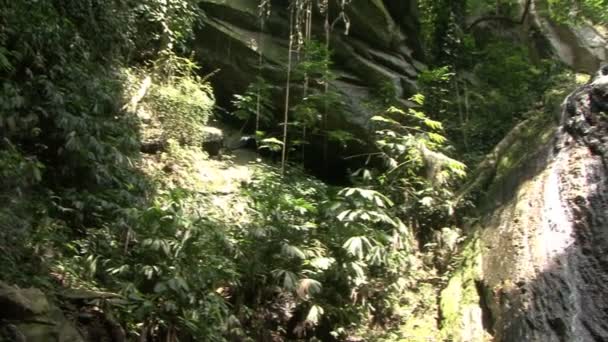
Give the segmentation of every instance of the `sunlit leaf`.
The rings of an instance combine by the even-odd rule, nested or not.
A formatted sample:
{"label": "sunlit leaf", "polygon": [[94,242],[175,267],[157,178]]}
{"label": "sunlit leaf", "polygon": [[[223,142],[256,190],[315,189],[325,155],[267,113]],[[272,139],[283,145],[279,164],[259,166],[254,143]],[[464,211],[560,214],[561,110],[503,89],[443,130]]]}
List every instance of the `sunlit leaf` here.
{"label": "sunlit leaf", "polygon": [[425,118],[423,122],[428,127],[435,130],[442,130],[443,128],[441,122]]}
{"label": "sunlit leaf", "polygon": [[304,252],[299,248],[295,246],[284,243],[282,246],[282,253],[288,257],[292,258],[305,259],[306,256]]}
{"label": "sunlit leaf", "polygon": [[319,257],[312,259],[310,262],[311,266],[319,270],[326,270],[330,268],[335,262],[335,258],[323,257]]}
{"label": "sunlit leaf", "polygon": [[317,324],[324,313],[324,310],[321,306],[317,305],[313,305],[310,309],[307,315],[306,320],[316,325]]}
{"label": "sunlit leaf", "polygon": [[435,200],[431,197],[427,196],[425,197],[421,198],[419,202],[424,206],[431,207],[433,205],[434,201]]}
{"label": "sunlit leaf", "polygon": [[298,287],[296,292],[300,298],[304,299],[308,299],[315,294],[320,293],[322,286],[320,282],[316,280],[309,278],[305,278],[300,280]]}
{"label": "sunlit leaf", "polygon": [[370,247],[371,245],[368,238],[364,236],[355,236],[350,238],[343,244],[343,248],[351,255],[356,257],[363,260],[364,254],[364,250]]}
{"label": "sunlit leaf", "polygon": [[439,144],[443,144],[446,142],[446,138],[443,136],[442,135],[430,132],[426,134],[428,135],[430,140],[434,142]]}
{"label": "sunlit leaf", "polygon": [[387,113],[396,114],[405,114],[405,112],[397,107],[392,106],[387,109]]}
{"label": "sunlit leaf", "polygon": [[414,102],[419,105],[424,105],[425,100],[425,96],[422,94],[419,93],[414,95],[408,100],[410,100]]}
{"label": "sunlit leaf", "polygon": [[392,124],[396,125],[400,125],[398,122],[392,119],[382,116],[374,116],[369,120],[376,122],[380,122]]}

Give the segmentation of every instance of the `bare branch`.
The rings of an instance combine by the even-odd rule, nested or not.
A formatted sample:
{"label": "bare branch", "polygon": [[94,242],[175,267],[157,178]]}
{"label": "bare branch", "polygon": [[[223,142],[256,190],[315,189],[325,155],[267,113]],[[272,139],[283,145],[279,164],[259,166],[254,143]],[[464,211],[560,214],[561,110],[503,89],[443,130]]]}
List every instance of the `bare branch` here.
{"label": "bare branch", "polygon": [[532,2],[532,0],[527,0],[524,6],[524,12],[519,20],[515,20],[509,17],[503,16],[487,16],[479,18],[472,22],[465,30],[465,32],[469,32],[471,30],[480,23],[488,21],[500,21],[515,25],[519,25],[523,24],[525,20],[529,13]]}

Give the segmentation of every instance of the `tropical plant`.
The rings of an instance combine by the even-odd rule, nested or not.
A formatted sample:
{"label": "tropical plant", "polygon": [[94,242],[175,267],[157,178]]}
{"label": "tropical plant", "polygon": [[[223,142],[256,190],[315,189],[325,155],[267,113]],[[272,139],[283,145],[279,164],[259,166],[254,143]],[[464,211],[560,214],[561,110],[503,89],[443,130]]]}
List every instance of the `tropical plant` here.
{"label": "tropical plant", "polygon": [[605,0],[548,0],[547,2],[550,15],[557,21],[565,23],[579,23],[587,19],[599,24],[608,24],[608,14],[605,9],[608,7],[608,2]]}
{"label": "tropical plant", "polygon": [[127,321],[135,325],[143,323],[139,329],[141,338],[163,335],[170,341],[176,341],[178,336],[194,336],[209,341],[220,340],[223,332],[223,324],[229,313],[229,309],[225,301],[216,290],[223,285],[236,279],[234,266],[228,255],[223,255],[222,250],[226,244],[225,236],[218,225],[196,214],[188,213],[196,203],[191,202],[195,199],[183,190],[177,189],[158,197],[155,204],[146,210],[139,212],[135,218],[136,225],[118,250],[110,254],[111,258],[99,260],[105,266],[114,283],[120,287],[121,291],[129,301],[121,311]]}
{"label": "tropical plant", "polygon": [[164,139],[173,139],[183,144],[195,146],[201,146],[204,135],[204,127],[211,115],[215,100],[211,87],[193,72],[199,68],[188,59],[171,56],[156,63],[152,69],[154,75],[157,75],[157,83],[153,84],[146,102],[150,105],[152,111],[159,114],[159,118],[163,127]]}
{"label": "tropical plant", "polygon": [[274,120],[275,107],[272,101],[271,85],[262,77],[257,77],[256,81],[248,86],[244,94],[235,94],[232,103],[236,109],[233,113],[236,117],[245,123],[245,127],[251,121],[255,121],[255,131],[263,131],[271,127]]}

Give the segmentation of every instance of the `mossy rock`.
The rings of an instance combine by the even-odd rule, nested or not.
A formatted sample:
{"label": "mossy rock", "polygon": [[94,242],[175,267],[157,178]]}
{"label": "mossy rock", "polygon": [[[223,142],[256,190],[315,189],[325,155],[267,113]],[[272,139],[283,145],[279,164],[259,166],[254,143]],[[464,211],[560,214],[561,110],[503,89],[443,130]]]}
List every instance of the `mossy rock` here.
{"label": "mossy rock", "polygon": [[33,288],[22,289],[0,282],[0,318],[5,319],[12,323],[7,325],[0,325],[3,329],[0,332],[0,340],[5,339],[30,342],[83,342],[84,340],[72,322],[65,317],[62,311],[50,302],[47,297],[41,290]]}
{"label": "mossy rock", "polygon": [[479,237],[474,237],[466,243],[461,253],[462,261],[450,278],[446,287],[441,293],[440,298],[441,326],[441,333],[443,340],[458,342],[483,342],[487,340],[486,333],[483,328],[484,310],[487,309],[482,307],[483,299],[480,295],[479,290],[482,279],[482,258]]}
{"label": "mossy rock", "polygon": [[21,289],[16,287],[10,286],[6,283],[0,282],[0,306],[2,309],[0,313],[0,318],[12,320],[24,319],[39,315],[43,315],[49,311],[50,306],[45,295],[40,290],[32,288],[26,289]]}

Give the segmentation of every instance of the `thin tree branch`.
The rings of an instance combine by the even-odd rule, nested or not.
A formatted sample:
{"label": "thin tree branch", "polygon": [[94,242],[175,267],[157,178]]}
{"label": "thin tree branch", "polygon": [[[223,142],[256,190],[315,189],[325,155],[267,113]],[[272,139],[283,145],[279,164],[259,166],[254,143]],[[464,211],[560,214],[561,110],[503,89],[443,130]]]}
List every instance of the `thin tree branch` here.
{"label": "thin tree branch", "polygon": [[488,21],[501,21],[515,25],[519,25],[523,24],[530,11],[531,3],[532,5],[532,0],[527,0],[524,6],[524,12],[519,20],[515,20],[509,17],[503,16],[487,16],[479,18],[472,22],[465,30],[465,32],[468,32],[480,23]]}

